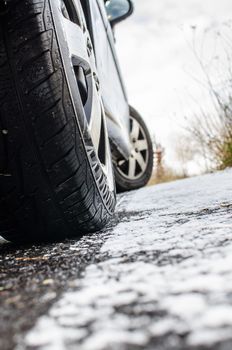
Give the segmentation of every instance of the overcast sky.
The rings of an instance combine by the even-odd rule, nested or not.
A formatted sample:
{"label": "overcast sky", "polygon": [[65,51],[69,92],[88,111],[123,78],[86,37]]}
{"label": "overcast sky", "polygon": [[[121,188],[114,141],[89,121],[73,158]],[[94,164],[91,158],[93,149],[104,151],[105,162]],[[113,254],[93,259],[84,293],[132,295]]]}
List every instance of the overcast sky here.
{"label": "overcast sky", "polygon": [[[202,85],[204,78],[191,48],[194,34],[197,49],[200,53],[203,46],[202,59],[206,61],[214,56],[223,56],[224,50],[216,33],[221,30],[227,30],[228,37],[232,29],[228,29],[227,23],[232,17],[232,0],[135,0],[135,13],[131,18],[117,26],[116,33],[118,54],[126,82],[130,102],[144,115],[150,127],[151,132],[155,134],[158,141],[162,143],[167,149],[167,160],[173,161],[172,149],[174,136],[183,124],[183,117],[192,113],[197,104],[202,105],[208,105],[206,90]],[[212,72],[213,78],[217,78],[216,73]]]}

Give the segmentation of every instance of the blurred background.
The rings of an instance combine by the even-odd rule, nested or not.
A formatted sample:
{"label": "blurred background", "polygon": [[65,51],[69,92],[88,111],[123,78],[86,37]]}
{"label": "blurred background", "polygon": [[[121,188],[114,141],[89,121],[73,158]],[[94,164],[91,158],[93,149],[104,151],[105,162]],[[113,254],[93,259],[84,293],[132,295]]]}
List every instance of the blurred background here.
{"label": "blurred background", "polygon": [[135,10],[134,15],[116,27],[116,36],[118,53],[129,97],[130,103],[137,108],[146,120],[153,138],[155,149],[155,160],[159,167],[158,172],[166,172],[167,177],[184,177],[232,166],[232,114],[231,110],[232,92],[232,4],[230,0],[134,0]]}

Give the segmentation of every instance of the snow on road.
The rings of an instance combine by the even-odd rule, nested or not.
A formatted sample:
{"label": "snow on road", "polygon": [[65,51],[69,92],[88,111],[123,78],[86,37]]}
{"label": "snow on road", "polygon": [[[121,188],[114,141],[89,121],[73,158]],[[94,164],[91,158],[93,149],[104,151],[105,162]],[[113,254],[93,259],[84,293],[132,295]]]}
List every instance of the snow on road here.
{"label": "snow on road", "polygon": [[[104,233],[104,243],[97,258],[98,262],[87,267],[82,278],[76,281],[76,289],[68,292],[49,310],[48,314],[40,318],[35,326],[26,336],[19,349],[34,347],[45,350],[77,349],[81,350],[132,349],[190,349],[194,348],[225,349],[232,349],[232,223],[231,219],[232,203],[232,170],[224,172],[146,188],[126,195],[122,199],[118,209],[119,223],[112,231]],[[78,242],[70,247],[77,254],[79,247]]]}

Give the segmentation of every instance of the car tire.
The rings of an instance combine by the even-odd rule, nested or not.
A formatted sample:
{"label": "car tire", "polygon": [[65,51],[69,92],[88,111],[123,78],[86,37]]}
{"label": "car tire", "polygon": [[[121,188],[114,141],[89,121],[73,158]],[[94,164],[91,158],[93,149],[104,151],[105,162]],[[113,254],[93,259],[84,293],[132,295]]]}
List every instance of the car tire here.
{"label": "car tire", "polygon": [[[74,9],[73,1],[43,0],[12,0],[9,5],[7,16],[1,17],[0,30],[0,235],[11,241],[29,241],[61,239],[99,230],[108,222],[114,212],[116,201],[115,188],[109,143],[97,74],[94,64],[94,54],[80,5]],[[78,33],[81,47],[79,57],[78,46],[73,49],[69,44],[69,31],[73,28]]]}
{"label": "car tire", "polygon": [[130,107],[130,136],[132,147],[132,151],[129,159],[128,160],[121,158],[117,159],[114,165],[114,169],[117,192],[121,192],[138,189],[145,186],[148,182],[151,177],[153,170],[153,147],[151,137],[147,127],[143,119],[137,111],[132,107]]}

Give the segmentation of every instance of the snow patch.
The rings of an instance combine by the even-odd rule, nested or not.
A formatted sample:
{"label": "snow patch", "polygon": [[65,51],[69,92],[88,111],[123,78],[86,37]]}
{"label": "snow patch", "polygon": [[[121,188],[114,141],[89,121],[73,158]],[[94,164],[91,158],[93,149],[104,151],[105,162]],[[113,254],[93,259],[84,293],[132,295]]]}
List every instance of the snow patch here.
{"label": "snow patch", "polygon": [[[26,336],[25,346],[34,346],[44,350],[78,349],[85,350],[127,349],[128,346],[138,346],[144,349],[154,347],[158,338],[164,342],[173,336],[178,349],[191,346],[211,346],[220,342],[232,340],[231,330],[232,326],[232,277],[231,266],[232,262],[231,219],[231,186],[231,171],[220,173],[140,190],[130,194],[121,203],[118,209],[123,220],[110,232],[105,233],[105,243],[102,247],[95,263],[88,266],[74,291],[65,293],[62,297]],[[104,232],[99,239],[103,240]]]}

